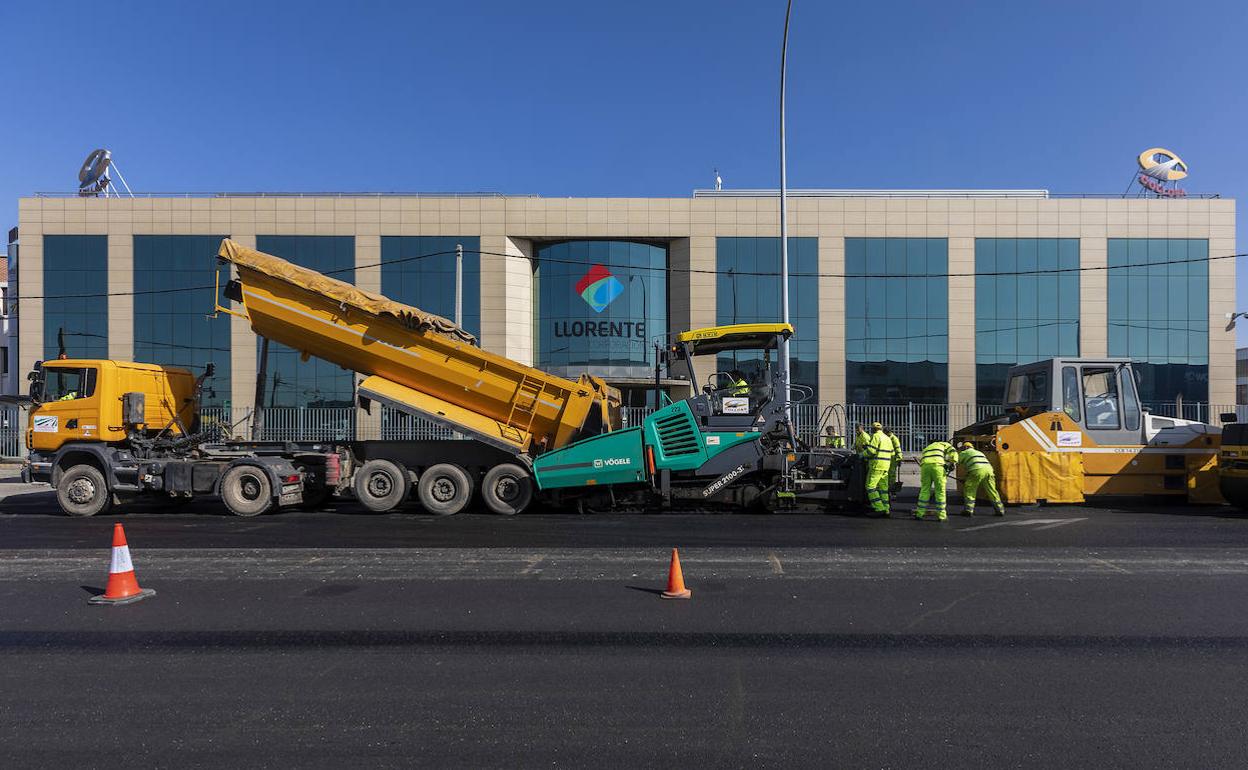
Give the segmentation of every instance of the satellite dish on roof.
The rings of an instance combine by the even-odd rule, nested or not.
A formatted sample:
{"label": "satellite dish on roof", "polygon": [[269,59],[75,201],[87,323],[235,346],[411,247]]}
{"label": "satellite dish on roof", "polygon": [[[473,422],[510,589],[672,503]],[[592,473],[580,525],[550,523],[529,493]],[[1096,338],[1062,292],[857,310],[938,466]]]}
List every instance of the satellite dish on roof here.
{"label": "satellite dish on roof", "polygon": [[79,196],[105,196],[116,195],[120,197],[120,193],[112,182],[110,175],[110,170],[114,172],[125,188],[128,195],[134,196],[116,164],[112,161],[111,150],[100,148],[89,153],[82,165],[78,174],[79,184]]}

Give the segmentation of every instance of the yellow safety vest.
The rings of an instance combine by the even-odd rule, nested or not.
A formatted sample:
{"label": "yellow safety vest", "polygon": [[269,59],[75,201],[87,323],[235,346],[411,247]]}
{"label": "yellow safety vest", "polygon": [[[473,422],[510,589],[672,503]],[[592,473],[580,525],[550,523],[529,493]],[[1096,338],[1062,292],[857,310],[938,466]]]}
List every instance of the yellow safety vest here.
{"label": "yellow safety vest", "polygon": [[865,458],[874,463],[891,464],[894,456],[893,442],[882,430],[872,434],[865,448]]}
{"label": "yellow safety vest", "polygon": [[968,474],[972,474],[995,473],[991,463],[983,453],[974,449],[968,449],[962,451],[959,455],[959,460]]}
{"label": "yellow safety vest", "polygon": [[953,445],[945,441],[936,441],[925,447],[921,456],[920,461],[920,465],[943,465],[949,462],[956,462],[957,458],[957,454]]}

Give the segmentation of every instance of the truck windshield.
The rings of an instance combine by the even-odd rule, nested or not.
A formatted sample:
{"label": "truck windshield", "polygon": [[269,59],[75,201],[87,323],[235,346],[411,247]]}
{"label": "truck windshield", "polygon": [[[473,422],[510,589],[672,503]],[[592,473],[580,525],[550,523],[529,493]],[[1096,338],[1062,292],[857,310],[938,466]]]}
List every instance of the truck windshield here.
{"label": "truck windshield", "polygon": [[92,368],[56,368],[44,367],[44,401],[64,401],[91,397],[94,393],[96,382],[96,370]]}
{"label": "truck windshield", "polygon": [[1005,406],[1047,404],[1049,399],[1048,371],[1034,371],[1017,374],[1011,377],[1007,386],[1006,401]]}

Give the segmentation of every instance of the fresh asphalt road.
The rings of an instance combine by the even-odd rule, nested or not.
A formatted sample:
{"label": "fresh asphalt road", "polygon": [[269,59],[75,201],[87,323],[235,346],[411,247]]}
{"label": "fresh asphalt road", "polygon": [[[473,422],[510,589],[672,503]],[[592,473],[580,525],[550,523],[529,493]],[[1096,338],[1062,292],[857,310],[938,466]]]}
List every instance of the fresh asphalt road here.
{"label": "fresh asphalt road", "polygon": [[[1013,509],[1005,520],[986,516],[940,523],[838,516],[773,516],[367,515],[347,503],[325,512],[233,519],[209,504],[172,514],[154,508],[78,521],[50,513],[48,494],[13,489],[0,503],[0,740],[7,766],[259,765],[630,766],[694,762],[705,765],[968,766],[1243,766],[1248,695],[1248,520],[1227,509],[1054,507]],[[112,521],[125,522],[140,582],[159,595],[129,607],[91,608],[84,599],[104,584]],[[693,601],[660,601],[669,547],[679,546]]]}

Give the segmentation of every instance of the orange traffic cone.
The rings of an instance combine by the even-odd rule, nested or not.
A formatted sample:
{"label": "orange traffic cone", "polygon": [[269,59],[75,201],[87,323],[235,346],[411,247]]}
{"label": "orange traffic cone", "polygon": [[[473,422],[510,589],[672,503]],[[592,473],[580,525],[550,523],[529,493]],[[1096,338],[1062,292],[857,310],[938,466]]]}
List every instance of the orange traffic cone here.
{"label": "orange traffic cone", "polygon": [[664,599],[691,599],[691,591],[685,586],[677,549],[673,548],[669,570],[668,587],[660,596]]}
{"label": "orange traffic cone", "polygon": [[137,582],[123,528],[119,522],[114,527],[110,568],[106,590],[103,595],[90,597],[89,603],[100,605],[115,605],[132,603],[154,596],[156,591],[149,589],[142,589]]}

